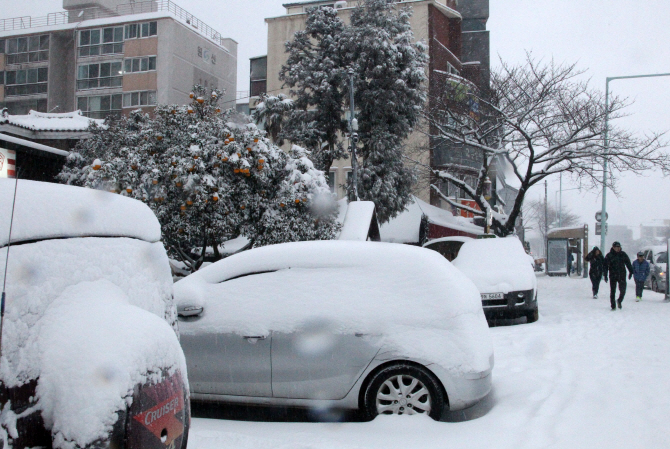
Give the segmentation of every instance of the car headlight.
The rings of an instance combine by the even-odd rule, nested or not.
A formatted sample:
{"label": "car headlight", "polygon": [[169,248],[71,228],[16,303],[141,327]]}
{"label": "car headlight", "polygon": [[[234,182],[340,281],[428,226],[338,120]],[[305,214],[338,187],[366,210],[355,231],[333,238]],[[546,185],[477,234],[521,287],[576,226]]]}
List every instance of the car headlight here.
{"label": "car headlight", "polygon": [[665,272],[661,272],[660,271],[659,276],[665,276],[666,273]]}
{"label": "car headlight", "polygon": [[518,298],[523,298],[525,297],[525,293],[523,292],[519,292],[517,295]]}

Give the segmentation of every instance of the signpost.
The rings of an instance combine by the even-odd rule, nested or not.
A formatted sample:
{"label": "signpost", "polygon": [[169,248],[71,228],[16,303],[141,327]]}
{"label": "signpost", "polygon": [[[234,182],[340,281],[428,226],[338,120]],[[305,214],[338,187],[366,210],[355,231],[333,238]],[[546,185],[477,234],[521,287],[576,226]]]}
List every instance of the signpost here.
{"label": "signpost", "polygon": [[[595,229],[595,235],[603,235],[602,230],[602,211],[599,211],[595,213],[596,226]],[[608,226],[607,221],[609,217],[607,212],[605,212],[604,236],[605,235],[607,235],[608,231]]]}
{"label": "signpost", "polygon": [[16,178],[16,152],[12,150],[8,150],[0,147],[0,178]]}

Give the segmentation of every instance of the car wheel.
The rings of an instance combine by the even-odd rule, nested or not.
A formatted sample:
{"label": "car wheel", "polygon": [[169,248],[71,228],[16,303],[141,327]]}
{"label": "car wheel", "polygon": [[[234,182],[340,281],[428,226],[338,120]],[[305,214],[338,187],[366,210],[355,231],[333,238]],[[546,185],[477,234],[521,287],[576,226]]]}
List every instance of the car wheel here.
{"label": "car wheel", "polygon": [[526,314],[527,319],[527,323],[531,323],[536,322],[539,318],[539,310],[536,308]]}
{"label": "car wheel", "polygon": [[652,291],[657,292],[659,291],[658,286],[657,280],[654,278],[652,278]]}
{"label": "car wheel", "polygon": [[445,402],[445,397],[439,382],[434,375],[422,368],[412,365],[394,365],[383,369],[372,378],[365,392],[364,401],[364,417],[369,420],[380,414],[392,414],[403,415],[426,414],[436,420],[440,418]]}

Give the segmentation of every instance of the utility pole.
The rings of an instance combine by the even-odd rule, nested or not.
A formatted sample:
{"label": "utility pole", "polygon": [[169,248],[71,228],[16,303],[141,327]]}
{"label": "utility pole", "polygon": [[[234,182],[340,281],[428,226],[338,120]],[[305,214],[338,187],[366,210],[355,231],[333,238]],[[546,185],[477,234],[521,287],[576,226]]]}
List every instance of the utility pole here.
{"label": "utility pole", "polygon": [[548,266],[548,207],[547,203],[548,199],[548,192],[547,181],[545,178],[545,227],[545,270]]}
{"label": "utility pole", "polygon": [[563,192],[562,185],[562,173],[563,172],[559,173],[559,196],[558,217],[558,228],[562,227],[562,190]]}
{"label": "utility pole", "polygon": [[356,147],[359,137],[357,132],[358,130],[358,122],[355,116],[354,93],[354,77],[355,73],[353,69],[349,69],[348,73],[350,77],[350,116],[349,123],[351,150],[352,177],[353,189],[356,201],[359,201],[359,198],[357,185],[358,181],[357,170],[357,162]]}
{"label": "utility pole", "polygon": [[608,77],[606,79],[605,118],[604,141],[603,168],[603,184],[602,197],[601,220],[601,251],[604,251],[606,247],[607,221],[606,205],[607,175],[607,160],[609,144],[608,135],[609,107],[609,83],[614,80],[621,79],[647,78],[654,77],[663,77],[670,76],[670,73],[664,73],[662,74],[653,74],[628,76]]}

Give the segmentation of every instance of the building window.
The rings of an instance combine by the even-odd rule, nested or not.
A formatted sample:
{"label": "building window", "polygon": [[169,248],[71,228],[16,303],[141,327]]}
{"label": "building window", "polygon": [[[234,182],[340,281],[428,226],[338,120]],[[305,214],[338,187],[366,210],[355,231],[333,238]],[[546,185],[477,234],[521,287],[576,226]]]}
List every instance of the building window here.
{"label": "building window", "polygon": [[0,71],[0,85],[4,85],[5,75],[4,71]]}
{"label": "building window", "polygon": [[139,91],[137,92],[131,92],[123,94],[123,107],[125,108],[143,106],[154,106],[157,104],[156,91]]}
{"label": "building window", "polygon": [[335,193],[335,171],[330,171],[328,175],[328,183],[331,193]]}
{"label": "building window", "polygon": [[157,22],[155,21],[142,23],[130,24],[125,26],[124,38],[126,39],[143,38],[157,35]]}
{"label": "building window", "polygon": [[81,57],[123,53],[123,38],[124,28],[122,27],[113,27],[79,31],[79,56]]}
{"label": "building window", "polygon": [[148,56],[150,57],[127,58],[124,62],[124,73],[130,73],[152,71],[156,70],[156,56]]}
{"label": "building window", "polygon": [[122,94],[111,94],[113,95],[90,96],[77,97],[77,107],[86,117],[103,119],[113,115],[120,115],[122,107]]}
{"label": "building window", "polygon": [[122,64],[119,60],[113,62],[108,62],[91,64],[79,65],[78,69],[77,84],[77,89],[80,90],[101,88],[122,87]]}
{"label": "building window", "polygon": [[33,36],[7,39],[6,49],[7,57],[7,64],[15,64],[33,62],[48,61],[49,57],[49,35]]}
{"label": "building window", "polygon": [[5,92],[5,96],[16,96],[42,94],[47,94],[48,71],[47,67],[10,71],[6,71],[5,80],[6,87]]}
{"label": "building window", "polygon": [[5,41],[4,39],[0,39],[0,54],[4,54],[5,52]]}

